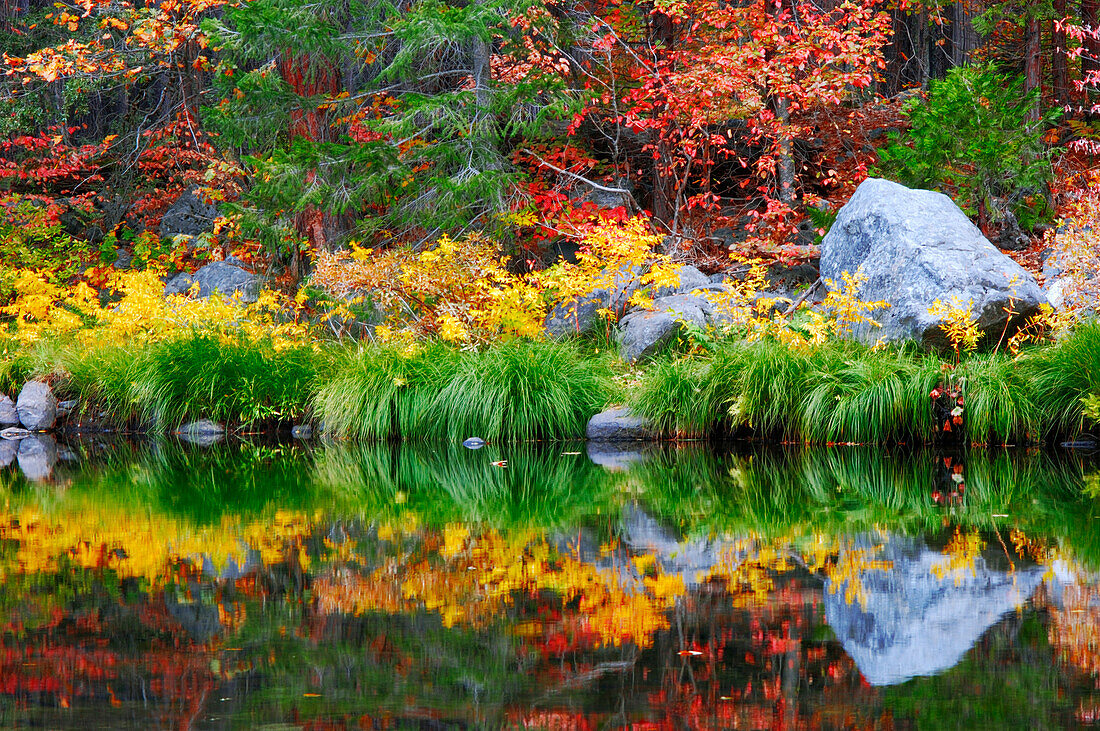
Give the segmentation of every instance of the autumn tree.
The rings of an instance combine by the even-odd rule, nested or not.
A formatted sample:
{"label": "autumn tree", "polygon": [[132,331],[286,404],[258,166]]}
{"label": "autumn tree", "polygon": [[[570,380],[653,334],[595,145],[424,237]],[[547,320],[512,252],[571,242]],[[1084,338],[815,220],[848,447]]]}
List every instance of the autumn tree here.
{"label": "autumn tree", "polygon": [[[651,33],[644,45],[632,40],[633,30],[623,14],[613,14],[595,24],[604,31],[595,48],[616,48],[621,58],[601,68],[604,91],[586,111],[588,115],[615,114],[619,124],[644,139],[644,151],[652,157],[655,176],[666,184],[653,186],[652,211],[674,237],[685,235],[692,210],[716,211],[720,203],[711,175],[718,163],[734,163],[748,174],[742,185],[761,201],[750,214],[772,224],[786,220],[800,192],[801,176],[793,145],[809,133],[798,121],[803,112],[824,105],[838,105],[854,91],[868,87],[881,64],[888,19],[871,0],[849,1],[824,10],[811,2],[762,0],[746,3],[694,0],[687,2],[659,2],[648,14],[648,23],[666,30]],[[625,80],[609,80],[610,75],[626,74]],[[623,89],[614,99],[606,89]]]}

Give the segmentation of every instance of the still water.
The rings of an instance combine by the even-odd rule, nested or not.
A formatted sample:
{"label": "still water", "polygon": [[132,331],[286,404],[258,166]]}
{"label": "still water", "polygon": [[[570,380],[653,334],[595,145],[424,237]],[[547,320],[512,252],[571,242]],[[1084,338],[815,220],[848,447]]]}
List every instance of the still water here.
{"label": "still water", "polygon": [[7,728],[530,729],[1073,728],[1100,722],[1100,471],[1089,455],[1039,452],[953,453],[856,449],[716,451],[710,448],[662,449],[640,454],[589,454],[583,444],[476,450],[425,446],[313,446],[238,443],[205,447],[169,442],[93,442],[26,444],[0,472],[0,726]]}

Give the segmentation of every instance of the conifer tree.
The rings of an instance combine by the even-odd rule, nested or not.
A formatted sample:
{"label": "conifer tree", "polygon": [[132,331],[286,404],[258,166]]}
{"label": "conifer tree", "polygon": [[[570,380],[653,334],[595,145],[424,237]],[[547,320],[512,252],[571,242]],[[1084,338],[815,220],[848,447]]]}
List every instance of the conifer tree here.
{"label": "conifer tree", "polygon": [[516,63],[531,56],[540,34],[558,34],[556,23],[540,4],[524,0],[475,0],[462,4],[423,0],[407,3],[352,1],[254,0],[233,8],[206,27],[224,55],[219,81],[223,99],[208,117],[230,143],[240,147],[256,174],[250,200],[269,210],[281,211],[284,230],[291,224],[315,247],[330,247],[350,232],[422,241],[444,232],[492,226],[500,213],[510,208],[518,176],[510,161],[510,139],[543,135],[552,119],[569,112],[561,66]]}

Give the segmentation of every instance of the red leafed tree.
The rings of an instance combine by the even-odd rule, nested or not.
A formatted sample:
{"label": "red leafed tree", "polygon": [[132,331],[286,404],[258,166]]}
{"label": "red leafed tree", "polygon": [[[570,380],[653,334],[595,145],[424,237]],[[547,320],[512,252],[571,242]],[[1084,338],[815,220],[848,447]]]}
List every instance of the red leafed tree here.
{"label": "red leafed tree", "polygon": [[686,216],[693,208],[718,206],[710,176],[717,162],[735,160],[750,173],[743,185],[756,188],[765,203],[752,213],[769,221],[768,229],[780,233],[774,224],[787,221],[800,185],[794,143],[810,133],[798,121],[802,112],[818,106],[839,104],[852,91],[867,88],[883,64],[882,51],[890,21],[879,9],[876,0],[851,0],[823,5],[803,0],[659,0],[650,13],[650,36],[642,49],[605,20],[601,44],[620,46],[630,80],[618,103],[619,121],[642,136],[654,161],[653,211],[675,237],[682,232]]}

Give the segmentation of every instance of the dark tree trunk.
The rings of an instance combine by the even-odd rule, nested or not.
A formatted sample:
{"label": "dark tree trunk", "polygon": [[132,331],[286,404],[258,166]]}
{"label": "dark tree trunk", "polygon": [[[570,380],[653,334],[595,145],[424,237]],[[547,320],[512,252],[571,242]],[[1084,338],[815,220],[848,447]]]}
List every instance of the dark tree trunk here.
{"label": "dark tree trunk", "polygon": [[[670,172],[672,167],[672,155],[667,142],[656,138],[653,142],[657,156],[653,164],[652,211],[655,220],[667,225],[674,220],[676,203],[676,185]],[[655,12],[650,15],[650,26],[649,30],[650,40],[654,47],[654,58],[659,60],[674,47],[674,29],[670,16],[660,12]]]}
{"label": "dark tree trunk", "polygon": [[1070,99],[1067,57],[1066,52],[1067,36],[1065,30],[1059,27],[1062,20],[1067,16],[1067,5],[1066,0],[1053,0],[1053,10],[1055,18],[1051,25],[1051,84],[1052,98],[1055,105],[1060,107],[1067,105]]}
{"label": "dark tree trunk", "polygon": [[[1026,20],[1024,29],[1025,43],[1025,91],[1029,93],[1041,89],[1041,26],[1038,17],[1034,15]],[[1039,121],[1041,100],[1037,96],[1029,114],[1029,120],[1034,121]]]}
{"label": "dark tree trunk", "polygon": [[1087,114],[1092,119],[1095,115],[1092,109],[1095,97],[1096,76],[1100,68],[1100,38],[1096,38],[1097,27],[1100,16],[1100,0],[1081,0],[1081,20],[1083,24],[1090,32],[1086,34],[1082,42],[1083,48],[1081,63],[1082,81],[1085,88],[1084,104]]}

